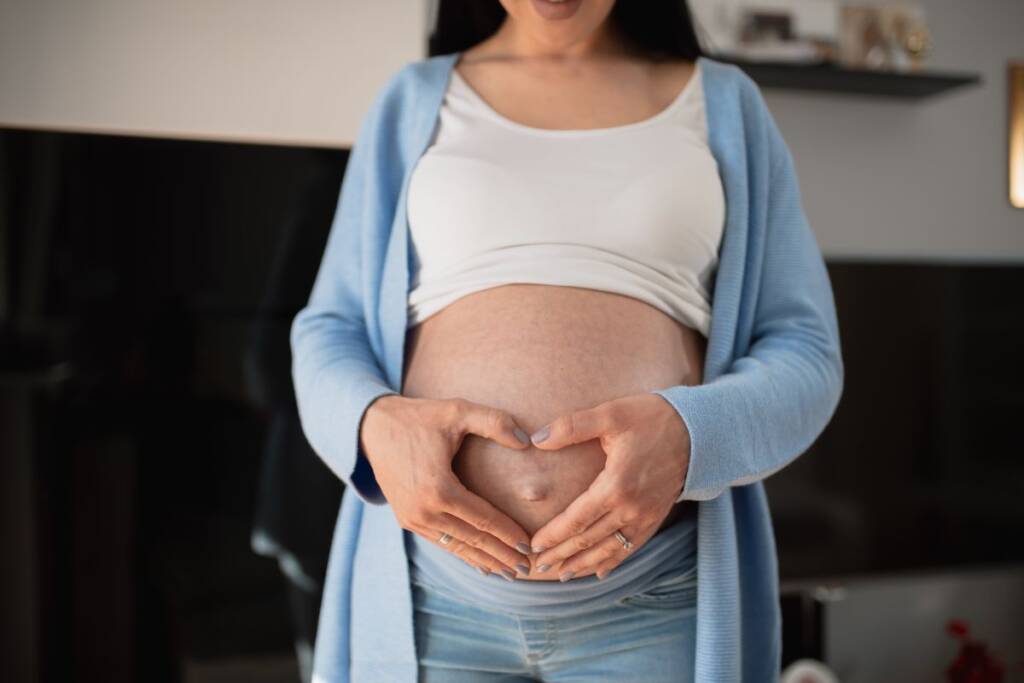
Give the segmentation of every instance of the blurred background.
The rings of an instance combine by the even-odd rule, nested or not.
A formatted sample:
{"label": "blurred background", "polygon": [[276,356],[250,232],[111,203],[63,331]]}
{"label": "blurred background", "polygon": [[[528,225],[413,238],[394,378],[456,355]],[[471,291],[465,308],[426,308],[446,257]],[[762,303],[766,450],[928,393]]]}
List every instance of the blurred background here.
{"label": "blurred background", "polygon": [[[0,661],[8,681],[308,681],[323,572],[343,487],[307,446],[299,425],[291,386],[288,329],[314,281],[356,129],[378,88],[399,66],[424,56],[437,3],[414,0],[201,2],[197,0],[0,0],[0,548]],[[1024,680],[1024,453],[1019,426],[1024,404],[1024,4],[1019,0],[848,2],[833,0],[689,0],[707,54],[743,67],[758,83],[795,157],[806,214],[826,257],[838,308],[846,369],[844,397],[831,424],[807,453],[768,481],[783,584],[784,662],[815,660],[842,681]]]}

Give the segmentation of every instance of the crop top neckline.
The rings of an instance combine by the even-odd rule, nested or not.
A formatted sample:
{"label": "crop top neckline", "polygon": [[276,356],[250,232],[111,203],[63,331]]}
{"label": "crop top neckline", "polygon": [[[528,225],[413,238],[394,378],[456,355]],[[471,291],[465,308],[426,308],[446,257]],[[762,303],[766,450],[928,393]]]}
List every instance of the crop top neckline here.
{"label": "crop top neckline", "polygon": [[490,118],[507,127],[528,133],[550,137],[583,137],[593,135],[610,134],[635,130],[653,125],[669,117],[686,102],[690,99],[691,93],[697,89],[701,73],[701,56],[697,57],[690,77],[679,93],[665,108],[645,119],[615,126],[580,129],[554,129],[531,126],[509,119],[495,110],[459,73],[454,67],[451,71],[452,86],[461,88]]}

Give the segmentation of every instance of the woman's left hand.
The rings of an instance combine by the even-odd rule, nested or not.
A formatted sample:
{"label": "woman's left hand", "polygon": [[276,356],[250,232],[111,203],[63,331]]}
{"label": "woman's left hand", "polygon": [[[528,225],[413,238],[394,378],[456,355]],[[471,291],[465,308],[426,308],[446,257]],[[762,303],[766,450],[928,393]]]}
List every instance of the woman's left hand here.
{"label": "woman's left hand", "polygon": [[[690,436],[685,424],[673,406],[659,394],[646,393],[619,398],[562,416],[536,432],[531,438],[537,448],[550,451],[597,438],[606,454],[605,467],[586,490],[563,511],[538,530],[531,539],[531,548],[538,553],[533,562],[537,572],[556,571],[562,582],[593,568],[600,580],[617,567],[629,552],[634,552],[653,535],[672,508],[683,487],[689,464]],[[634,545],[628,552],[613,534],[618,530]]]}

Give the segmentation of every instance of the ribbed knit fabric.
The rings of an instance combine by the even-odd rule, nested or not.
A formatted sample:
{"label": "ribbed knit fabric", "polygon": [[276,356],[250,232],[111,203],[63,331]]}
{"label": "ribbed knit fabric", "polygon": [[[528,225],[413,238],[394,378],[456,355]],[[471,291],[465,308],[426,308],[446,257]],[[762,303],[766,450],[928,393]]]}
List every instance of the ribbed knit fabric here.
{"label": "ribbed knit fabric", "polygon": [[[656,391],[676,409],[691,432],[692,448],[684,498],[698,501],[698,594],[695,680],[702,683],[761,682],[779,678],[781,623],[774,538],[762,480],[804,452],[829,422],[842,392],[843,369],[833,295],[822,255],[803,211],[794,161],[756,84],[739,67],[700,56],[710,147],[718,164],[727,201],[726,223],[713,290],[712,319],[702,384]],[[411,589],[403,532],[381,491],[358,440],[361,419],[371,401],[402,386],[410,265],[406,202],[409,173],[429,142],[457,52],[407,63],[386,82],[364,119],[348,163],[331,232],[308,305],[295,318],[291,332],[294,383],[304,432],[315,451],[348,486],[339,512],[324,589],[314,660],[314,682],[415,683],[417,669]]]}

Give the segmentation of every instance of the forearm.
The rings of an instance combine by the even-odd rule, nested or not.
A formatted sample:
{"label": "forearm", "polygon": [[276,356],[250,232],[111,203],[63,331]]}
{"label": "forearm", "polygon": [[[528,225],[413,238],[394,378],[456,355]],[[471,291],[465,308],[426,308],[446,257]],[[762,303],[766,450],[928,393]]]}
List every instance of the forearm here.
{"label": "forearm", "polygon": [[807,449],[824,429],[836,409],[842,390],[844,373],[834,298],[824,259],[804,213],[792,156],[773,124],[774,153],[763,233],[748,243],[761,245],[759,278],[748,287],[753,314],[747,330],[740,326],[730,344],[743,350],[724,372],[697,386],[676,386],[656,392],[673,405],[691,433],[690,469],[680,499],[712,499],[728,487],[750,483],[773,474]]}
{"label": "forearm", "polygon": [[842,385],[842,366],[837,349],[827,346],[809,352],[791,340],[768,339],[753,348],[749,355],[737,360],[730,371],[708,384],[690,386],[681,385],[653,392],[666,399],[677,411],[690,433],[689,470],[679,500],[701,500],[713,498],[730,486],[743,485],[766,477],[785,466],[809,447],[828,423],[838,403]]}
{"label": "forearm", "polygon": [[369,406],[380,396],[398,393],[387,382],[373,354],[361,324],[344,321],[335,314],[310,306],[299,312],[292,325],[293,375],[300,418],[305,435],[311,446],[337,476],[356,491],[366,502],[373,504],[386,503],[360,444],[359,435],[361,423]]}

